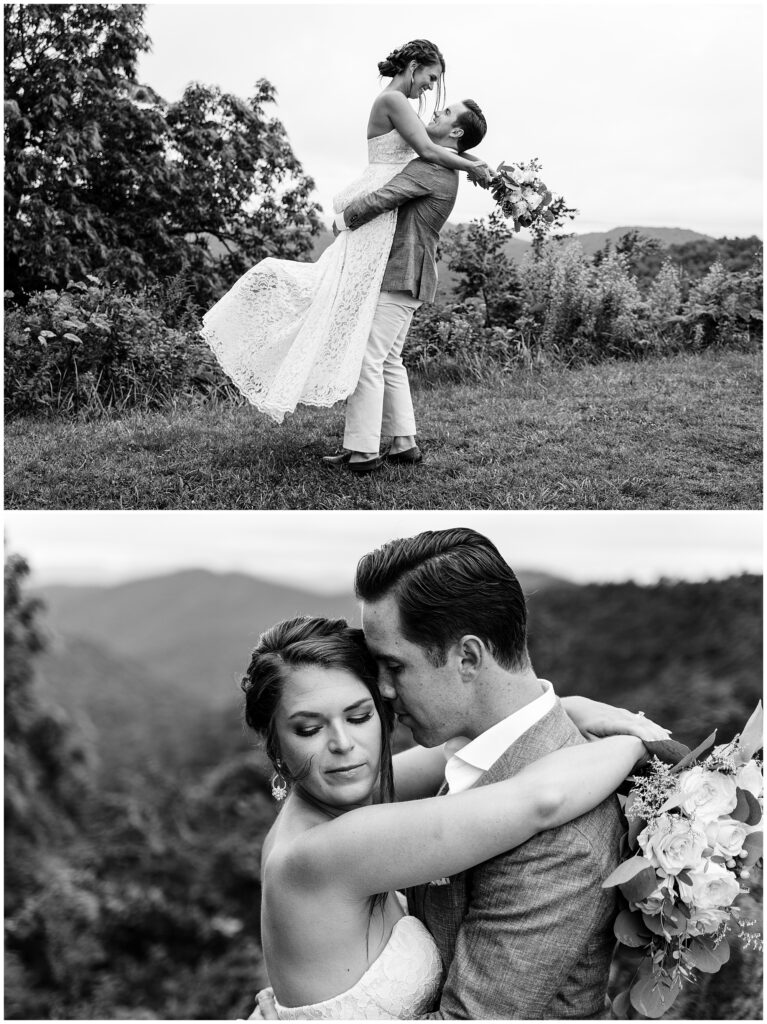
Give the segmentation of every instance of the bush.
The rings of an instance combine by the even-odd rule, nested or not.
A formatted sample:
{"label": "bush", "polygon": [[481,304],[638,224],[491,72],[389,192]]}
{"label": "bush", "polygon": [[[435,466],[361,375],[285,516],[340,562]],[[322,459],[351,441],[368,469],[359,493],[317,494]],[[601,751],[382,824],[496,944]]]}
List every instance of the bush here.
{"label": "bush", "polygon": [[537,253],[526,256],[519,269],[519,310],[511,326],[487,328],[483,298],[466,299],[459,305],[420,308],[414,319],[406,349],[406,361],[429,377],[480,378],[514,367],[555,361],[573,365],[599,362],[608,358],[634,359],[717,345],[749,346],[762,340],[762,267],[759,253],[748,270],[730,271],[715,262],[707,276],[691,287],[686,300],[683,272],[668,259],[643,293],[633,270],[631,251],[606,249],[597,261],[589,261],[578,243],[550,241]]}
{"label": "bush", "polygon": [[[159,407],[175,397],[229,387],[207,345],[191,331],[168,326],[161,312],[144,304],[148,300],[104,287],[96,278],[89,278],[90,284],[71,283],[65,291],[46,290],[33,296],[25,307],[12,307],[6,316],[5,353],[5,384],[6,412],[10,415],[56,411],[98,413],[114,407]],[[168,302],[175,305],[177,316],[191,323],[192,317],[173,291],[167,292]]]}
{"label": "bush", "polygon": [[720,346],[736,340],[745,343],[762,339],[763,312],[761,307],[763,283],[761,254],[757,254],[750,268],[739,272],[728,272],[718,260],[713,264],[705,277],[691,289],[683,320],[692,343],[697,347]]}

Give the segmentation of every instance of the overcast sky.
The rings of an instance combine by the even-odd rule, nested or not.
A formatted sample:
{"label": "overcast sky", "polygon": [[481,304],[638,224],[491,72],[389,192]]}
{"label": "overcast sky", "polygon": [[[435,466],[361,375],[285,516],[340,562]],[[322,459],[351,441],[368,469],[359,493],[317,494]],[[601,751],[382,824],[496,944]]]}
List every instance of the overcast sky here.
{"label": "overcast sky", "polygon": [[[438,45],[446,57],[448,100],[474,97],[486,113],[490,130],[478,153],[492,165],[539,157],[547,184],[581,211],[573,229],[581,233],[628,225],[685,227],[718,237],[762,235],[762,2],[704,4],[682,0],[672,3],[553,3],[537,0],[531,3],[473,4],[150,4],[145,23],[154,51],[140,60],[139,76],[169,101],[179,98],[188,82],[200,80],[247,98],[258,78],[265,77],[279,90],[274,112],[286,126],[293,148],[317,186],[317,197],[329,215],[332,195],[360,173],[366,162],[366,125],[370,104],[381,87],[376,64],[408,39],[427,37]],[[486,215],[492,207],[491,196],[463,179],[452,219],[457,222]]]}
{"label": "overcast sky", "polygon": [[632,579],[651,583],[662,576],[695,580],[762,571],[762,517],[760,512],[456,512],[452,511],[278,512],[9,512],[5,513],[7,550],[24,555],[32,567],[34,582],[111,583],[195,566],[220,571],[237,571],[322,592],[350,591],[358,558],[383,542],[425,530],[469,525],[492,538],[514,569],[541,569],[578,582]]}

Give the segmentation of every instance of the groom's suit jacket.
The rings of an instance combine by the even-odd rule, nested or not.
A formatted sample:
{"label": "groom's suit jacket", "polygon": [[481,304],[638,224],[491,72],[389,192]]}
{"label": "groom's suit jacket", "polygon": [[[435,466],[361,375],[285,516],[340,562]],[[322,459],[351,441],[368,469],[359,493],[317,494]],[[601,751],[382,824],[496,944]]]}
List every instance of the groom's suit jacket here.
{"label": "groom's suit jacket", "polygon": [[417,158],[413,160],[383,187],[350,203],[344,210],[344,220],[349,230],[354,230],[388,210],[398,209],[397,224],[381,287],[382,291],[407,291],[420,301],[433,302],[437,286],[437,247],[440,231],[453,209],[458,189],[458,172]]}
{"label": "groom's suit jacket", "polygon": [[[602,889],[602,882],[619,863],[620,837],[626,827],[614,795],[585,815],[561,827],[541,833],[515,849],[450,878],[408,890],[409,910],[423,921],[437,942],[447,972],[438,1012],[429,1016],[446,1019],[519,1019],[602,1018],[610,963],[615,940],[611,929],[617,908],[615,889]],[[519,738],[475,784],[484,785],[512,776],[528,764],[557,749],[584,741],[558,702],[553,709]]]}

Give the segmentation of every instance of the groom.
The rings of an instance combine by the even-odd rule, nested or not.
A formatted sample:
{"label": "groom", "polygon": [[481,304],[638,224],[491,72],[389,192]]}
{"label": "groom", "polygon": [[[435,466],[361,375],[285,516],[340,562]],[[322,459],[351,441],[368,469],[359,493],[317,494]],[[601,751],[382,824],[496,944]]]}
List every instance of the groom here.
{"label": "groom", "polygon": [[[458,172],[417,158],[379,190],[353,201],[335,218],[334,231],[355,230],[387,210],[398,209],[396,228],[357,387],[347,400],[343,455],[325,456],[324,463],[364,474],[381,468],[386,458],[397,463],[418,463],[422,457],[415,441],[416,427],[407,373],[402,360],[402,350],[414,311],[424,302],[433,302],[437,285],[436,251],[440,232],[453,208],[458,188]],[[434,142],[461,153],[479,144],[487,131],[485,117],[474,100],[465,100],[436,113],[426,130]],[[394,437],[386,457],[379,455],[381,432]],[[478,170],[478,177],[484,181],[486,170]]]}
{"label": "groom", "polygon": [[[526,603],[515,575],[490,540],[470,529],[449,529],[394,541],[361,558],[354,587],[362,600],[364,634],[379,663],[381,691],[420,744],[431,748],[459,735],[467,739],[446,744],[448,794],[508,777],[551,751],[584,741],[564,712],[550,684],[536,677],[526,649]],[[455,876],[408,891],[410,912],[420,917],[436,940],[447,972],[436,1019],[585,1019],[605,1017],[605,998],[614,939],[612,925],[616,910],[615,889],[602,889],[602,882],[619,862],[619,845],[624,826],[615,796],[576,820],[535,836],[517,848]]]}

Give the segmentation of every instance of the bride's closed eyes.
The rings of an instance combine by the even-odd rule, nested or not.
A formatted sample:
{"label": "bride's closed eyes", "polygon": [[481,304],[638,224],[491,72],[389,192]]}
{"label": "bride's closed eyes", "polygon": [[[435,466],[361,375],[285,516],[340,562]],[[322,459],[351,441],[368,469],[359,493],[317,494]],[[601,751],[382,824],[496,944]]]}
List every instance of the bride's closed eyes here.
{"label": "bride's closed eyes", "polygon": [[[316,735],[322,727],[320,724],[316,726],[300,726],[295,729],[296,735],[303,737],[310,737]],[[352,725],[361,725],[369,721],[373,715],[372,709],[364,714],[349,717],[345,720]]]}

